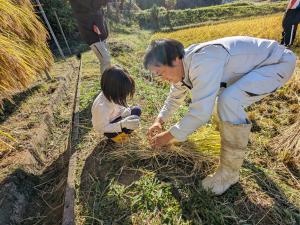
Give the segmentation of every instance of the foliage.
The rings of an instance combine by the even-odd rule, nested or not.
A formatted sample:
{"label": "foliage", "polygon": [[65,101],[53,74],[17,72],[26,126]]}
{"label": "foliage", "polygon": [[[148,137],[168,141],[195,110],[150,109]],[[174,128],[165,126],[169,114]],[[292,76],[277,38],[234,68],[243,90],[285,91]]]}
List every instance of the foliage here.
{"label": "foliage", "polygon": [[154,29],[159,29],[159,10],[157,6],[158,5],[153,5],[153,7],[151,9],[150,13],[151,19],[153,23]]}
{"label": "foliage", "polygon": [[167,10],[174,9],[176,5],[176,0],[165,0],[165,7]]}
{"label": "foliage", "polygon": [[136,4],[142,9],[147,9],[151,8],[155,5],[160,6],[164,6],[165,4],[165,0],[151,0],[153,1],[145,0],[136,0]]}
{"label": "foliage", "polygon": [[222,0],[177,0],[176,4],[176,8],[179,9],[193,8],[201,6],[206,6],[217,5],[222,3]]}
{"label": "foliage", "polygon": [[[178,10],[171,10],[169,11],[161,10],[159,14],[159,28],[170,27],[170,21],[172,27],[183,26],[189,24],[195,24],[204,22],[209,21],[218,21],[222,20],[227,19],[239,18],[247,16],[253,16],[270,14],[278,12],[284,12],[287,4],[279,3],[267,4],[261,5],[257,5],[245,3],[236,3],[232,4],[228,4],[219,6],[206,7],[194,9]],[[148,11],[136,14],[136,19],[140,26],[140,27],[148,29],[155,29],[156,25],[154,25],[152,20],[151,13]]]}
{"label": "foliage", "polygon": [[[172,0],[173,3],[175,8],[177,9],[181,9],[192,8],[203,6],[217,5],[222,3],[222,0]],[[153,7],[153,5],[162,6],[166,7],[166,6],[170,0],[151,0],[153,1],[145,0],[136,0],[137,5],[142,9],[149,9]]]}
{"label": "foliage", "polygon": [[[59,28],[59,25],[57,20],[55,16],[55,11],[58,17],[65,35],[66,35],[67,40],[70,39],[78,38],[79,36],[75,19],[72,13],[71,7],[68,1],[66,0],[40,0],[41,5],[42,5],[48,20],[56,36],[60,43],[63,43],[63,37]],[[50,41],[51,45],[53,44],[51,39]],[[35,9],[38,11],[38,8]],[[44,21],[44,19],[41,20]]]}

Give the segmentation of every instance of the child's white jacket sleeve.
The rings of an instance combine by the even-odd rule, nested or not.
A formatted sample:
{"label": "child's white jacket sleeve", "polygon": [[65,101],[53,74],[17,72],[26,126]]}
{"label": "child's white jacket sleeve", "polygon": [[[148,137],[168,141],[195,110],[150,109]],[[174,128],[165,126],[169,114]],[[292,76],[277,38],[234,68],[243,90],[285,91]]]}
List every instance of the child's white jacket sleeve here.
{"label": "child's white jacket sleeve", "polygon": [[110,117],[113,111],[113,109],[110,105],[105,102],[101,102],[100,99],[96,99],[93,105],[92,110],[92,121],[93,127],[99,134],[107,133],[122,132],[121,128],[120,123],[110,123]]}
{"label": "child's white jacket sleeve", "polygon": [[221,79],[222,79],[225,61],[224,58],[218,58],[222,56],[224,50],[219,48],[215,46],[207,46],[204,50],[197,53],[192,57],[190,66],[189,75],[193,86],[191,90],[192,94],[192,101],[187,112],[180,122],[170,128],[170,133],[179,141],[185,141],[188,135],[204,124],[208,122],[212,113],[216,97],[218,93],[220,86]]}

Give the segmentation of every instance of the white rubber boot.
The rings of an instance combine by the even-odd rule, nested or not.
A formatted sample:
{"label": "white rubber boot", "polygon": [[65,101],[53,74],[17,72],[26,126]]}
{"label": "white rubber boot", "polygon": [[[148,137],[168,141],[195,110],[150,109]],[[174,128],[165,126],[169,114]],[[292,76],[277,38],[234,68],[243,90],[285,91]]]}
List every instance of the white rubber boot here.
{"label": "white rubber boot", "polygon": [[202,182],[202,186],[207,190],[211,190],[214,194],[219,195],[223,194],[229,187],[239,181],[239,171],[242,165],[243,161],[245,157],[247,145],[251,128],[251,124],[244,124],[236,125],[226,122],[220,121],[221,147],[220,164],[215,174],[207,176]]}

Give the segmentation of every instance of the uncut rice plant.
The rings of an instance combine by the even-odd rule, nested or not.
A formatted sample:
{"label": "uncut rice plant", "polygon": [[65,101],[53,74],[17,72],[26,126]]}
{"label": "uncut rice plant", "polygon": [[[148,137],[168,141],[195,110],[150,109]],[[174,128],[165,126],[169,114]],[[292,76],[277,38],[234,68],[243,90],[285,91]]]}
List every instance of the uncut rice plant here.
{"label": "uncut rice plant", "polygon": [[[237,21],[232,21],[218,24],[214,24],[202,26],[194,28],[190,28],[168,33],[163,32],[161,33],[156,33],[151,39],[167,38],[171,38],[180,40],[186,46],[196,43],[208,41],[224,37],[238,35],[251,36],[263,38],[273,39],[279,41],[281,37],[282,27],[281,25],[282,21],[282,14],[276,14],[276,15],[260,17],[250,18],[241,19]],[[300,44],[298,36],[293,44],[296,46]]]}
{"label": "uncut rice plant", "polygon": [[48,70],[53,62],[53,57],[47,45],[47,39],[48,35],[47,31],[35,13],[32,5],[29,0],[0,0],[0,43],[1,47],[0,52],[0,107],[4,98],[10,99],[13,94],[24,89],[30,85],[43,70]]}

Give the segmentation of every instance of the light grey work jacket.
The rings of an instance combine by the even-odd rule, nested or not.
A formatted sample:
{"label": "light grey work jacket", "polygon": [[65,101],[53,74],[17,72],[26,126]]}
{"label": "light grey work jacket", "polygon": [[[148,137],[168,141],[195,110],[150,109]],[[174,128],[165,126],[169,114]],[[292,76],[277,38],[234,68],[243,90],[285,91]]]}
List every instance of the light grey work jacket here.
{"label": "light grey work jacket", "polygon": [[234,36],[220,39],[204,43],[192,45],[185,49],[185,55],[183,59],[184,73],[184,78],[182,82],[171,85],[169,96],[166,100],[164,105],[159,114],[163,121],[166,121],[174,112],[183,103],[187,93],[190,89],[192,97],[192,101],[189,106],[189,110],[181,120],[180,122],[170,128],[171,134],[179,141],[185,141],[188,135],[204,124],[208,122],[212,113],[216,97],[222,85],[230,85],[252,70],[259,67],[278,63],[286,47],[273,40],[262,39],[243,36]]}

